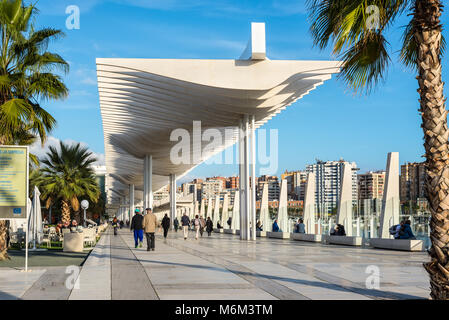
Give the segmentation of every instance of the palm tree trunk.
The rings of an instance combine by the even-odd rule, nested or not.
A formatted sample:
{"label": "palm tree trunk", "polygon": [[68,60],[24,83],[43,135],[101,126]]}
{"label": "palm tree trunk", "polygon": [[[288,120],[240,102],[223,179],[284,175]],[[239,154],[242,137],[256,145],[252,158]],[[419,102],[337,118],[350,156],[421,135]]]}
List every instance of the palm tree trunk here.
{"label": "palm tree trunk", "polygon": [[431,261],[423,265],[430,275],[431,299],[445,300],[449,299],[449,170],[448,143],[449,131],[447,125],[447,113],[443,91],[441,56],[440,52],[441,46],[441,30],[440,17],[442,9],[441,0],[416,0],[414,10],[414,18],[415,36],[418,46],[418,68],[419,74],[417,78],[419,83],[420,104],[423,123],[422,127],[424,132],[427,172],[426,189],[431,214],[430,229],[430,235],[432,246],[430,253]]}
{"label": "palm tree trunk", "polygon": [[70,223],[70,208],[67,200],[62,200],[62,209],[61,207],[62,215],[62,222],[65,223]]}
{"label": "palm tree trunk", "polygon": [[9,257],[7,253],[7,235],[6,221],[2,220],[4,221],[0,221],[0,261],[2,261],[8,259],[9,259]]}

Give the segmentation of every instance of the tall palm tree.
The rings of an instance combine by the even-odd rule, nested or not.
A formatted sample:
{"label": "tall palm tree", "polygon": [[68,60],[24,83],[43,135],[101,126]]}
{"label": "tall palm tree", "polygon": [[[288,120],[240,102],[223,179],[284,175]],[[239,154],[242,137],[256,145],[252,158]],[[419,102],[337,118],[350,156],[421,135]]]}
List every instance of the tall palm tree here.
{"label": "tall palm tree", "polygon": [[445,46],[440,19],[443,6],[440,0],[308,0],[308,8],[311,21],[311,31],[315,45],[322,49],[331,44],[335,55],[344,62],[340,76],[355,92],[369,92],[376,84],[384,79],[388,66],[391,61],[388,43],[384,35],[386,30],[391,27],[397,17],[406,11],[411,17],[409,23],[404,30],[400,59],[405,65],[417,71],[418,89],[423,132],[427,172],[426,188],[431,214],[430,226],[432,247],[430,251],[431,261],[423,265],[430,275],[431,299],[449,299],[449,148],[448,143],[449,131],[447,125],[447,113],[443,91],[441,59]]}
{"label": "tall palm tree", "polygon": [[[59,30],[50,28],[36,29],[32,22],[37,12],[35,5],[24,5],[21,0],[0,0],[0,145],[23,143],[39,137],[43,144],[48,134],[54,127],[57,121],[40,105],[45,101],[64,98],[69,93],[60,76],[53,72],[57,71],[68,72],[68,64],[62,57],[47,50],[49,42],[62,37],[63,33]],[[6,235],[6,221],[0,221],[0,261],[7,258]]]}
{"label": "tall palm tree", "polygon": [[60,152],[54,147],[50,147],[46,157],[40,161],[42,165],[41,173],[36,179],[35,183],[39,188],[41,192],[41,198],[46,199],[47,205],[54,203],[59,200],[61,200],[62,222],[70,222],[71,207],[75,211],[79,211],[79,198],[84,197],[95,203],[99,200],[100,190],[93,171],[91,164],[97,161],[88,150],[79,144],[69,145],[60,142]]}

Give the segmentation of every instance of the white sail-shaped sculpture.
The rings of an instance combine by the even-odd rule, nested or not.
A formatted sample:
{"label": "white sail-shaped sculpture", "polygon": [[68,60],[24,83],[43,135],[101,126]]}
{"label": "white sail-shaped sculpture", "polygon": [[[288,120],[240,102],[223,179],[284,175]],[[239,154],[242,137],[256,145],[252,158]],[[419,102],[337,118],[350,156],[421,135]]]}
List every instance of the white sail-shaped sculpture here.
{"label": "white sail-shaped sculpture", "polygon": [[348,163],[343,163],[343,172],[341,186],[340,195],[338,204],[337,219],[337,224],[341,224],[345,227],[346,235],[351,237],[353,234],[353,210],[352,187],[352,166]]}
{"label": "white sail-shaped sculpture", "polygon": [[207,213],[205,217],[205,218],[210,217],[212,220],[213,206],[212,198],[209,198],[208,200],[208,204]]}
{"label": "white sail-shaped sculpture", "polygon": [[201,200],[201,204],[200,215],[203,217],[205,217],[205,201],[203,197]]}
{"label": "white sail-shaped sculpture", "polygon": [[215,200],[215,204],[213,212],[212,223],[213,221],[213,227],[216,228],[217,226],[217,222],[219,221],[220,217],[220,197],[221,196],[217,195]]}
{"label": "white sail-shaped sculpture", "polygon": [[307,179],[305,191],[303,215],[303,219],[306,229],[306,234],[316,234],[315,225],[315,195],[316,189],[315,191],[316,185],[315,174],[312,172],[308,172]]}
{"label": "white sail-shaped sculpture", "polygon": [[287,206],[288,205],[287,200],[287,180],[284,178],[281,182],[280,195],[278,213],[278,223],[279,227],[282,232],[289,232],[289,230],[288,226],[289,226]]}
{"label": "white sail-shaped sculpture", "polygon": [[262,229],[265,231],[271,231],[271,220],[269,212],[268,195],[268,183],[265,183],[263,186],[262,198],[261,202],[260,213],[260,221],[262,225]]}
{"label": "white sail-shaped sculpture", "polygon": [[240,192],[236,190],[235,195],[233,209],[231,225],[231,229],[234,230],[239,230],[240,226]]}
{"label": "white sail-shaped sculpture", "polygon": [[382,209],[380,219],[380,223],[379,238],[389,238],[393,237],[389,233],[389,228],[394,225],[399,224],[400,203],[399,194],[399,152],[391,152],[388,154],[387,165],[387,170],[385,182],[385,186],[382,204]]}
{"label": "white sail-shaped sculpture", "polygon": [[221,220],[221,224],[223,227],[224,228],[228,228],[227,222],[229,218],[229,197],[227,192],[224,196],[223,203]]}

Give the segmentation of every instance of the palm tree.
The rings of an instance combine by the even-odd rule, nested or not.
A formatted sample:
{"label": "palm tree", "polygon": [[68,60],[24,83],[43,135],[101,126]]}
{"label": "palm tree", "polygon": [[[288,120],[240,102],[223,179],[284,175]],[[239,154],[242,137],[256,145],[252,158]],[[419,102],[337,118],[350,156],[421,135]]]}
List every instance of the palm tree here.
{"label": "palm tree", "polygon": [[51,204],[61,200],[62,222],[70,222],[71,207],[75,211],[79,211],[79,199],[82,197],[86,198],[95,203],[99,200],[100,190],[93,171],[91,164],[97,161],[88,150],[87,148],[82,147],[79,143],[71,146],[60,142],[60,152],[54,147],[50,147],[45,159],[39,161],[42,163],[41,174],[35,181],[36,185],[40,188],[42,199],[46,199],[47,207]]}
{"label": "palm tree", "polygon": [[384,36],[385,32],[403,12],[410,13],[411,18],[404,31],[400,59],[405,65],[417,71],[418,89],[423,132],[427,172],[426,189],[432,218],[430,223],[432,247],[430,251],[431,262],[423,264],[430,276],[431,299],[449,299],[449,154],[447,118],[441,71],[441,59],[445,46],[440,19],[443,5],[442,0],[308,0],[308,8],[311,21],[311,31],[315,45],[322,49],[331,44],[335,55],[343,61],[340,77],[356,92],[369,92],[376,84],[384,79],[388,66],[391,61],[387,40]]}
{"label": "palm tree", "polygon": [[[47,51],[48,43],[63,36],[61,31],[50,28],[36,29],[32,22],[37,12],[35,5],[24,5],[21,0],[0,0],[0,144],[9,145],[29,142],[39,137],[43,144],[48,134],[54,127],[57,121],[40,105],[45,101],[64,98],[69,93],[60,76],[53,72],[58,69],[68,73],[68,63],[58,55]],[[0,221],[0,261],[8,258],[6,243],[6,221]],[[30,158],[35,162],[36,158]]]}
{"label": "palm tree", "polygon": [[62,31],[49,28],[35,30],[32,22],[33,16],[38,10],[32,5],[24,6],[21,0],[0,0],[0,30],[1,34],[0,45],[0,143],[11,144],[17,130],[28,131],[38,135],[44,143],[48,131],[52,130],[56,123],[55,119],[39,104],[50,99],[60,99],[67,96],[68,90],[59,75],[52,73],[56,70],[68,72],[68,63],[57,54],[47,51],[48,43],[64,35]]}

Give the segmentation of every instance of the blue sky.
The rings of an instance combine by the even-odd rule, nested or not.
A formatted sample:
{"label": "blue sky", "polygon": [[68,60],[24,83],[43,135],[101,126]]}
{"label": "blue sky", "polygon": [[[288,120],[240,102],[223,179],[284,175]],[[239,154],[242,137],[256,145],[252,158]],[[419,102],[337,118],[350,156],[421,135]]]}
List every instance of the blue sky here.
{"label": "blue sky", "polygon": [[[91,149],[100,155],[104,153],[102,126],[96,82],[95,59],[99,57],[143,58],[188,58],[233,59],[238,58],[245,48],[250,30],[250,22],[266,22],[267,54],[270,59],[335,59],[328,50],[322,52],[312,46],[304,1],[250,1],[130,0],[39,0],[37,4],[40,11],[37,21],[38,26],[50,26],[64,30],[66,37],[52,44],[50,49],[59,53],[70,63],[71,71],[65,79],[71,93],[67,100],[48,103],[45,107],[57,118],[58,126],[51,135],[56,139],[81,141],[89,145]],[[337,160],[341,158],[356,162],[361,171],[384,169],[386,164],[386,154],[391,151],[400,151],[400,161],[421,161],[423,153],[421,121],[418,109],[417,83],[414,74],[400,65],[394,53],[387,79],[369,96],[354,96],[341,81],[333,79],[285,110],[267,124],[265,128],[279,130],[279,174],[285,170],[302,169],[317,158],[324,160]],[[203,165],[189,173],[189,178],[194,176],[231,175],[237,173],[237,167],[229,165]],[[67,16],[64,11],[68,5],[77,5],[81,11],[81,24],[79,30],[66,30],[65,23]],[[408,21],[406,16],[399,19],[389,35],[392,52],[398,51],[402,27]],[[443,69],[443,76],[447,75],[447,62]],[[443,13],[443,24],[448,21]]]}

